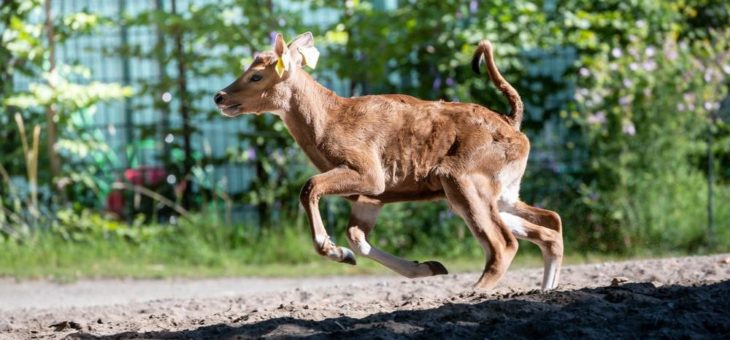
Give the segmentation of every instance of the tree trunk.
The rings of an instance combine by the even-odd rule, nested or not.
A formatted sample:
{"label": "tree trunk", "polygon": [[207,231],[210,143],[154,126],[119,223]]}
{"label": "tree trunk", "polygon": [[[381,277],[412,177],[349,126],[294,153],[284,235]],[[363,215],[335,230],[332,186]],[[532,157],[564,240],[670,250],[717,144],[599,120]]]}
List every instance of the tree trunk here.
{"label": "tree trunk", "polygon": [[[178,70],[178,77],[177,82],[180,101],[180,111],[183,127],[184,168],[183,172],[184,178],[181,180],[189,180],[193,163],[192,157],[191,142],[190,142],[192,131],[190,123],[190,111],[186,78],[187,74],[183,41],[183,27],[176,27],[175,32],[175,48]],[[191,208],[191,191],[192,187],[189,183],[185,188],[183,195],[183,206],[186,210]],[[177,15],[176,8],[177,0],[172,0],[172,13]]]}
{"label": "tree trunk", "polygon": [[[55,145],[57,140],[57,123],[55,120],[56,112],[54,104],[49,104],[46,109],[47,131],[47,149],[50,165],[50,169],[52,177],[52,182],[56,181],[60,175],[61,165],[61,160],[55,149]],[[48,72],[52,75],[56,73],[55,50],[55,36],[51,0],[45,0],[44,7],[46,16],[45,25],[48,45],[49,57],[48,55],[49,67]],[[54,182],[54,187],[61,195],[62,204],[66,202],[65,191],[61,188],[56,187]],[[52,87],[54,84],[48,84]]]}

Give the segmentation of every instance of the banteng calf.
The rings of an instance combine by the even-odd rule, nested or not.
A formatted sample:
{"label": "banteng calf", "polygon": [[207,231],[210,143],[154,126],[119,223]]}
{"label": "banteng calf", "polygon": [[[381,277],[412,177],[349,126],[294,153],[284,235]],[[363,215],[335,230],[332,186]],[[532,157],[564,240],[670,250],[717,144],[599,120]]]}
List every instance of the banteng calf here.
{"label": "banteng calf", "polygon": [[321,173],[308,179],[299,196],[308,217],[316,252],[335,261],[356,264],[355,255],[350,249],[335,245],[328,236],[321,219],[318,203],[322,196],[335,195],[347,198],[352,205],[347,234],[348,242],[357,255],[368,257],[405,276],[413,278],[448,273],[443,265],[434,261],[420,263],[397,257],[372,246],[367,239],[382,206],[391,202],[446,199],[449,205],[466,223],[486,253],[486,266],[475,287],[485,289],[493,288],[510,265],[518,249],[517,238],[526,239],[540,246],[544,259],[543,290],[556,288],[563,254],[561,217],[555,212],[530,206],[519,200],[518,194],[529,151],[529,140],[519,131],[524,111],[519,94],[500,74],[493,60],[492,45],[484,40],[477,47],[472,63],[473,70],[478,73],[481,59],[485,60],[489,76],[496,87],[507,96],[512,108],[512,115],[503,115],[476,104],[421,100],[407,95],[376,95],[348,98],[342,98],[318,83],[302,68],[306,65],[314,68],[318,56],[311,33],[304,33],[287,45],[281,35],[277,35],[272,51],[258,54],[250,67],[233,83],[215,95],[215,101],[222,114],[231,117],[246,113],[271,112],[281,117],[293,137]]}

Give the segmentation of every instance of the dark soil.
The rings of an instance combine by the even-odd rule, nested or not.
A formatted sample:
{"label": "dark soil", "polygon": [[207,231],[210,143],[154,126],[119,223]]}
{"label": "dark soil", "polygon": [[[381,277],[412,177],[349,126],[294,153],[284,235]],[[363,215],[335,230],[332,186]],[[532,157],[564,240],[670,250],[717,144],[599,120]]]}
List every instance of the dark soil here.
{"label": "dark soil", "polygon": [[477,275],[453,275],[415,280],[386,277],[373,282],[343,284],[307,289],[291,289],[226,297],[160,300],[137,303],[37,310],[26,308],[9,312],[0,312],[0,319],[10,318],[12,322],[0,323],[0,338],[151,339],[193,339],[287,337],[387,339],[402,338],[587,338],[593,339],[638,338],[730,338],[730,257],[726,255],[708,256],[566,267],[563,271],[561,287],[556,291],[544,293],[537,290],[541,270],[513,271],[494,292],[471,291],[469,285]]}

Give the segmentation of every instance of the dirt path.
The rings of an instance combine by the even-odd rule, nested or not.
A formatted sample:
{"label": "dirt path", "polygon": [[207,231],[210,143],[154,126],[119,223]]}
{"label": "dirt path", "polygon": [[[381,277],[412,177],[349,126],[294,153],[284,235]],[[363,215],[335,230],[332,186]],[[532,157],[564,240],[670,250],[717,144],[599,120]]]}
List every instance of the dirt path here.
{"label": "dirt path", "polygon": [[487,293],[475,292],[469,288],[478,274],[450,275],[409,281],[398,277],[347,277],[304,279],[234,279],[155,281],[120,281],[116,280],[84,281],[69,285],[38,282],[17,283],[0,279],[0,339],[55,338],[110,339],[165,338],[177,339],[246,338],[292,336],[380,338],[431,337],[463,338],[570,337],[611,338],[627,335],[730,338],[730,254],[712,256],[626,262],[566,267],[562,272],[561,286],[556,292],[539,293],[540,269],[512,270],[494,291]]}

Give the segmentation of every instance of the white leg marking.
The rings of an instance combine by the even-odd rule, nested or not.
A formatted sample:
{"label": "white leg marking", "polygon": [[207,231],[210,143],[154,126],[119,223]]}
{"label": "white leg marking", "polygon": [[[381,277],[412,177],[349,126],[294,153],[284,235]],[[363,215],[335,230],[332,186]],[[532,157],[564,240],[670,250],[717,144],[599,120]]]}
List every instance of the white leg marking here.
{"label": "white leg marking", "polygon": [[315,235],[315,241],[316,243],[320,248],[324,246],[327,238],[325,236],[321,235]]}
{"label": "white leg marking", "polygon": [[360,255],[365,256],[369,256],[372,249],[371,245],[367,242],[367,240],[361,238],[356,241],[356,245],[354,245],[359,251]]}
{"label": "white leg marking", "polygon": [[527,233],[523,226],[522,219],[515,215],[509,213],[503,212],[499,213],[504,223],[505,223],[515,236],[522,237],[527,237]]}
{"label": "white leg marking", "polygon": [[430,276],[433,275],[428,265],[416,263],[416,262],[406,260],[383,251],[371,246],[364,237],[356,237],[355,239],[350,241],[350,245],[360,253],[357,255],[365,256],[372,259],[402,275],[410,278]]}
{"label": "white leg marking", "polygon": [[558,264],[557,259],[549,258],[550,259],[545,259],[544,274],[543,282],[542,286],[542,290],[549,290],[557,288],[556,276],[557,277]]}

